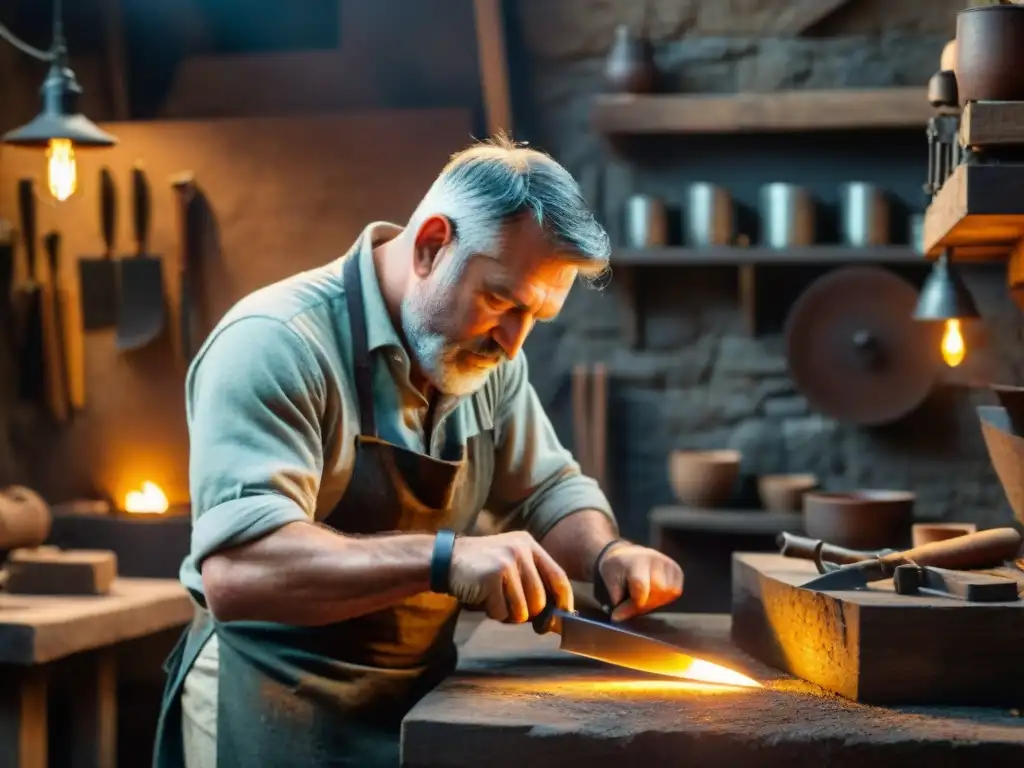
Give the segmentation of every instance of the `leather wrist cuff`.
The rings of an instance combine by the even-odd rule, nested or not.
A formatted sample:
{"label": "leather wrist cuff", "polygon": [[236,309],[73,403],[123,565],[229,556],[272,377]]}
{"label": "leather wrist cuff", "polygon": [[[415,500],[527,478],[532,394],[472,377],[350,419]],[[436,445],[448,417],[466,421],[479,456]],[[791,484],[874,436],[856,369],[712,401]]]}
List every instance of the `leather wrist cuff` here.
{"label": "leather wrist cuff", "polygon": [[430,566],[429,585],[432,592],[447,595],[451,593],[450,582],[450,574],[456,538],[455,532],[447,529],[438,531],[435,537]]}
{"label": "leather wrist cuff", "polygon": [[592,576],[592,583],[594,590],[594,597],[600,605],[615,608],[611,604],[611,598],[606,584],[600,573],[600,565],[607,553],[620,544],[625,544],[630,543],[626,540],[621,538],[616,538],[609,542],[601,549],[594,562]]}

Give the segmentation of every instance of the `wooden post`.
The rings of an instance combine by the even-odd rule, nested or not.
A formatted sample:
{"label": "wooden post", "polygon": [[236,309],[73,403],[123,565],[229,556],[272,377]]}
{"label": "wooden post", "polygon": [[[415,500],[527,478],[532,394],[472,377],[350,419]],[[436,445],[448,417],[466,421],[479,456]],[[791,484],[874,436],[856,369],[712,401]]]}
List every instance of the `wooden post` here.
{"label": "wooden post", "polygon": [[511,136],[513,127],[502,6],[501,0],[474,0],[474,10],[476,26],[478,57],[488,131],[491,136],[503,132]]}
{"label": "wooden post", "polygon": [[48,768],[47,684],[45,670],[40,667],[17,667],[5,666],[0,669],[3,681],[0,685],[0,768]]}
{"label": "wooden post", "polygon": [[75,658],[74,673],[69,680],[70,688],[72,739],[71,762],[68,768],[117,768],[117,673],[115,652],[111,646]]}

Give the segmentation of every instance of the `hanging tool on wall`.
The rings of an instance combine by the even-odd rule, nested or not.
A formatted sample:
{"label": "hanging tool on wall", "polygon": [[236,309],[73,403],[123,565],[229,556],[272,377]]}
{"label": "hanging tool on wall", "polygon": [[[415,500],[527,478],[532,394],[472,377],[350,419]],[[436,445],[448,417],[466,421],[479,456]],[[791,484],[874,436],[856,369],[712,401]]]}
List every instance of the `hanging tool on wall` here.
{"label": "hanging tool on wall", "polygon": [[26,256],[26,281],[17,288],[17,311],[20,318],[18,340],[19,392],[21,399],[36,402],[45,402],[47,377],[45,353],[44,310],[42,291],[38,273],[36,245],[36,199],[33,179],[28,178],[19,179],[17,191],[22,240]]}
{"label": "hanging tool on wall", "polygon": [[582,472],[596,481],[605,493],[609,493],[606,462],[607,424],[607,368],[602,362],[592,366],[581,364],[575,365],[572,374],[572,400],[575,450]]}
{"label": "hanging tool on wall", "polygon": [[120,351],[138,350],[154,342],[164,330],[166,320],[164,284],[162,270],[162,258],[148,253],[151,212],[150,192],[147,178],[141,167],[137,166],[132,171],[133,220],[136,252],[120,260],[120,285],[117,345]]}
{"label": "hanging tool on wall", "polygon": [[116,230],[116,188],[111,170],[104,166],[99,173],[100,198],[99,207],[101,230],[104,246],[104,254],[98,258],[86,256],[78,258],[83,330],[87,332],[116,326],[118,316],[118,265],[114,258]]}
{"label": "hanging tool on wall", "polygon": [[74,412],[65,320],[64,302],[62,298],[60,256],[60,234],[54,230],[44,236],[44,246],[47,256],[50,278],[48,297],[50,301],[50,314],[47,325],[51,338],[46,345],[50,352],[48,369],[53,372],[53,379],[50,383],[52,402],[51,410],[58,421],[63,422],[71,420]]}
{"label": "hanging tool on wall", "polygon": [[196,294],[198,261],[198,246],[193,205],[196,194],[194,175],[190,172],[184,172],[172,178],[171,184],[177,198],[178,210],[180,257],[179,341],[182,358],[186,365],[190,364],[195,353],[196,341],[199,335],[197,331],[197,298]]}

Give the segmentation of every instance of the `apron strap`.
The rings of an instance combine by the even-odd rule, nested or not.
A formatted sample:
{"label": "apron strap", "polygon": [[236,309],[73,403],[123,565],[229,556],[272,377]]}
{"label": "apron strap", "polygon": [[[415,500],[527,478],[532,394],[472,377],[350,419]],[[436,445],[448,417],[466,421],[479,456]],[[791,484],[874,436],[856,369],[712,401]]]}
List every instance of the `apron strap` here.
{"label": "apron strap", "polygon": [[374,408],[371,361],[367,337],[367,328],[360,270],[361,248],[353,253],[346,259],[343,269],[343,283],[346,295],[346,302],[350,323],[356,393],[360,417],[360,431],[363,436],[377,437]]}

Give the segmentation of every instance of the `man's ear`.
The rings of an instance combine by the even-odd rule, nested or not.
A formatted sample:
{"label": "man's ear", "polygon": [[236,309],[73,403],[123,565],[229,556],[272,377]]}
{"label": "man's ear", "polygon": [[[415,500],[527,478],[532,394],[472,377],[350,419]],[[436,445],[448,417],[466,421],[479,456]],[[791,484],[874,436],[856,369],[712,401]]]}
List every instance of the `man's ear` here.
{"label": "man's ear", "polygon": [[454,227],[449,218],[443,215],[437,214],[429,217],[422,222],[417,230],[414,243],[413,268],[417,276],[422,279],[427,277],[435,267],[440,250],[452,241],[454,236]]}

